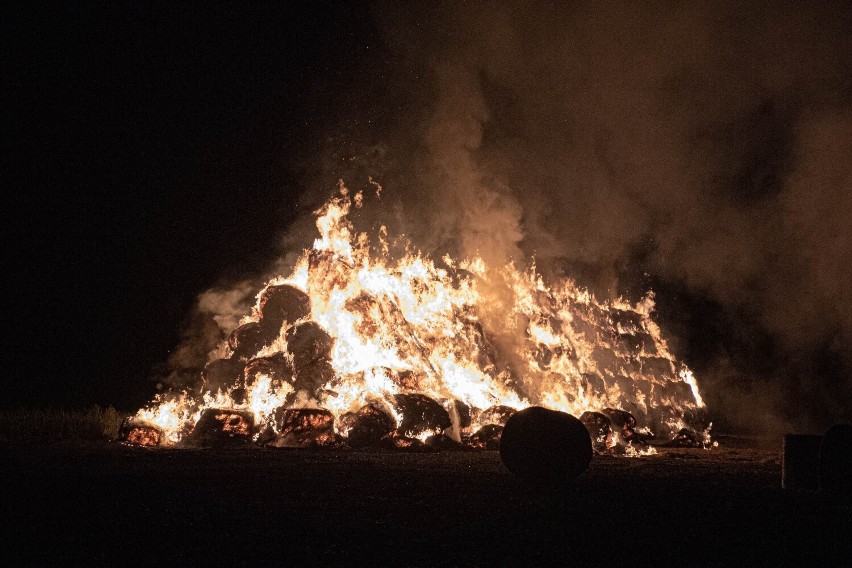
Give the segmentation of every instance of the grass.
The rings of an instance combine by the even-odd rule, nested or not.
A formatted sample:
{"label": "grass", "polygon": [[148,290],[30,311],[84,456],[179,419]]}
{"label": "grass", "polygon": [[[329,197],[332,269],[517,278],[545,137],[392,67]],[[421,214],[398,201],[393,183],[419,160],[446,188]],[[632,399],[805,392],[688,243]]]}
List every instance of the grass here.
{"label": "grass", "polygon": [[4,411],[0,411],[0,443],[7,444],[60,441],[93,441],[114,439],[118,433],[119,427],[126,414],[120,412],[111,406],[104,408],[96,404],[81,410],[26,408]]}

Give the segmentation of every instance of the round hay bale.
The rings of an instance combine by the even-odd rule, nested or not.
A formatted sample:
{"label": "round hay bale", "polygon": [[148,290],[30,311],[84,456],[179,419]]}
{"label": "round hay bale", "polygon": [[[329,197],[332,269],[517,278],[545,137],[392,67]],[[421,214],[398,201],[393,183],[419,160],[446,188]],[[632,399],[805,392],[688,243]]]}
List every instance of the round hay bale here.
{"label": "round hay bale", "polygon": [[348,431],[348,442],[353,447],[362,447],[379,446],[383,438],[393,433],[396,428],[396,422],[390,414],[373,404],[362,407],[357,413],[347,413],[340,418],[340,424],[343,429]]}
{"label": "round hay bale", "polygon": [[591,438],[583,423],[569,414],[540,407],[530,407],[514,414],[507,422],[502,432],[500,443],[500,456],[507,468],[519,478],[533,485],[557,488],[573,481],[588,468],[593,454]]}
{"label": "round hay bale", "polygon": [[253,356],[265,346],[266,342],[259,322],[248,322],[234,330],[228,340],[228,343],[233,352],[235,357],[247,359]]}
{"label": "round hay bale", "polygon": [[333,340],[321,326],[314,322],[305,322],[290,328],[286,333],[287,350],[292,356],[294,368],[299,371],[312,362],[330,357],[333,344]]}
{"label": "round hay bale", "polygon": [[852,424],[840,424],[829,427],[822,440],[819,453],[819,485],[822,490],[831,493],[845,495],[852,495]]}
{"label": "round hay bale", "polygon": [[422,394],[396,394],[394,400],[396,409],[402,417],[398,432],[404,436],[416,437],[425,432],[441,433],[452,425],[450,417],[446,409],[436,401]]}
{"label": "round hay bale", "polygon": [[292,286],[286,284],[267,287],[262,293],[259,301],[259,305],[262,316],[261,321],[265,337],[271,340],[278,336],[285,322],[292,324],[310,315],[311,305],[309,297],[302,291]]}

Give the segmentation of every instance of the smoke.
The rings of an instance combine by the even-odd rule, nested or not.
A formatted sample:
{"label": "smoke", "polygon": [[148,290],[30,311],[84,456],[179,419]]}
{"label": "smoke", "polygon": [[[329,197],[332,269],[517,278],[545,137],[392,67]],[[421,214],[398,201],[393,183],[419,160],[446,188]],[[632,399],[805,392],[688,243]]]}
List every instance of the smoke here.
{"label": "smoke", "polygon": [[[664,329],[674,333],[673,348],[695,367],[712,411],[730,428],[763,431],[822,428],[832,420],[848,419],[852,394],[852,316],[847,295],[852,288],[852,206],[852,8],[846,3],[822,3],[802,8],[784,3],[496,3],[381,4],[374,10],[376,23],[384,32],[384,56],[364,62],[358,81],[383,85],[383,95],[346,104],[346,112],[381,118],[369,126],[348,127],[341,116],[341,132],[319,134],[326,142],[316,170],[306,175],[305,186],[317,188],[302,197],[302,209],[317,208],[340,176],[355,190],[373,174],[386,187],[382,200],[392,233],[404,233],[427,252],[480,255],[492,265],[533,259],[544,272],[572,276],[601,295],[637,294],[637,285],[655,285]],[[287,252],[306,246],[311,224],[304,219],[293,226],[285,239]],[[359,90],[341,84],[342,98]]]}
{"label": "smoke", "polygon": [[[706,325],[714,341],[675,341],[684,355],[702,360],[702,385],[729,427],[762,430],[822,428],[829,421],[847,418],[852,394],[852,313],[846,296],[852,288],[852,164],[852,82],[852,11],[847,4],[823,4],[804,11],[782,3],[645,4],[523,3],[434,4],[422,10],[385,6],[377,11],[397,60],[420,69],[432,80],[420,103],[430,111],[419,128],[404,116],[399,130],[421,137],[409,162],[419,167],[403,186],[430,196],[400,199],[429,204],[415,211],[428,246],[454,244],[463,255],[477,252],[493,263],[533,257],[543,269],[576,277],[602,295],[624,294],[643,273],[665,289],[713,306],[709,322],[690,321],[693,337]],[[670,310],[689,310],[688,303],[669,302]],[[692,314],[661,314],[681,321]]]}

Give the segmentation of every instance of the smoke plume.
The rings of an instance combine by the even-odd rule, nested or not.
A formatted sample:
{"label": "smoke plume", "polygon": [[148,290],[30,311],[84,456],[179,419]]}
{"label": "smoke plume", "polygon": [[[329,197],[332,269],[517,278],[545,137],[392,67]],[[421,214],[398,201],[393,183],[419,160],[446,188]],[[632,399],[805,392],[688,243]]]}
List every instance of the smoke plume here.
{"label": "smoke plume", "polygon": [[[406,234],[420,247],[434,253],[479,254],[492,264],[535,261],[544,272],[572,276],[602,296],[643,293],[648,285],[656,289],[663,327],[672,333],[674,350],[695,368],[712,412],[729,428],[768,432],[786,428],[819,429],[834,420],[848,419],[852,398],[852,314],[847,295],[852,288],[852,32],[852,10],[847,3],[823,3],[802,8],[784,3],[658,3],[478,3],[382,4],[375,9],[376,24],[384,30],[384,57],[365,61],[360,80],[384,84],[384,95],[348,105],[347,113],[390,109],[371,125],[317,134],[326,141],[316,160],[326,159],[304,182],[317,190],[302,197],[306,205],[322,203],[338,176],[355,186],[373,175],[383,184],[382,210],[393,231]],[[305,246],[307,222],[297,223],[287,236],[288,245]]]}

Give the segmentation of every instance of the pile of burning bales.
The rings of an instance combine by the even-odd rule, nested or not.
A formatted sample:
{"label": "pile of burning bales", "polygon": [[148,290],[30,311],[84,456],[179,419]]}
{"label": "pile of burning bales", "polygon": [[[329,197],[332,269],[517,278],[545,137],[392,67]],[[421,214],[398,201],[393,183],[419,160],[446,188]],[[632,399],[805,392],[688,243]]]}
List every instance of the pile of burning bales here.
{"label": "pile of burning bales", "polygon": [[[198,420],[183,427],[177,445],[183,447],[228,447],[252,444],[285,448],[381,448],[416,451],[463,450],[498,450],[504,426],[517,409],[502,404],[478,409],[456,399],[436,399],[417,391],[418,379],[412,372],[383,370],[398,387],[398,393],[369,400],[358,409],[337,415],[319,404],[334,386],[336,375],[331,359],[334,340],[317,322],[310,320],[311,304],[308,294],[291,285],[283,284],[266,287],[259,300],[259,319],[239,326],[227,340],[229,356],[211,361],[202,372],[202,392],[227,391],[234,407],[208,407],[199,409]],[[587,430],[595,452],[614,454],[649,451],[655,446],[699,447],[706,442],[703,433],[684,428],[673,437],[661,441],[641,432],[635,416],[624,409],[604,408],[582,413],[578,418]],[[124,421],[118,441],[131,446],[152,447],[171,445],[162,427],[137,416]],[[281,404],[259,422],[252,408],[240,408],[246,396],[262,379],[268,382],[268,389],[287,393]],[[282,336],[285,347],[279,352],[270,348]]]}

